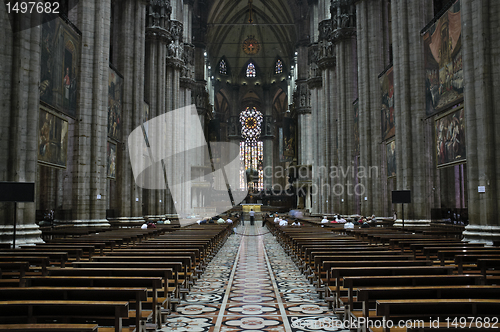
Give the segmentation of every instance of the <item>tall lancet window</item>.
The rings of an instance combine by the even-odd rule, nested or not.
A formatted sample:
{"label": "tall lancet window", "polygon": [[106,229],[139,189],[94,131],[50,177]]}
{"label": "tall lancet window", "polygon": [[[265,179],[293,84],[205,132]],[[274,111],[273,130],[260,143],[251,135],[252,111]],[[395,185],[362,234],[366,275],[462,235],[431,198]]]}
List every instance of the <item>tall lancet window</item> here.
{"label": "tall lancet window", "polygon": [[254,107],[247,107],[244,111],[240,113],[240,121],[242,128],[242,136],[243,140],[240,144],[240,157],[243,165],[240,171],[240,186],[243,190],[245,186],[245,177],[250,178],[249,184],[249,189],[258,190],[263,190],[263,143],[260,139],[263,114]]}
{"label": "tall lancet window", "polygon": [[227,65],[225,60],[223,59],[222,59],[219,64],[219,73],[223,75],[227,75]]}
{"label": "tall lancet window", "polygon": [[283,71],[283,65],[281,60],[279,59],[278,59],[275,66],[275,74],[281,74]]}
{"label": "tall lancet window", "polygon": [[253,78],[251,77],[256,77],[256,70],[255,66],[251,61],[247,66],[246,73],[246,77]]}

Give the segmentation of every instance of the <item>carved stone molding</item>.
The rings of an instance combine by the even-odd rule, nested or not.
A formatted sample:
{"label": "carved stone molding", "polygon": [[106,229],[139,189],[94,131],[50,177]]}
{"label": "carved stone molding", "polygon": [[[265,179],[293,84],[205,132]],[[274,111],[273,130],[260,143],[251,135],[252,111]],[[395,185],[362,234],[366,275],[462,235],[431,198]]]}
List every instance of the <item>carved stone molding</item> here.
{"label": "carved stone molding", "polygon": [[297,81],[297,88],[294,94],[294,103],[298,114],[307,114],[311,113],[311,103],[310,105],[311,93],[309,87],[306,81]]}
{"label": "carved stone molding", "polygon": [[332,21],[332,34],[330,40],[334,43],[346,38],[350,38],[356,35],[356,8],[353,0],[332,0],[330,9],[331,13]]}
{"label": "carved stone molding", "polygon": [[205,114],[207,112],[209,105],[209,97],[208,93],[206,89],[206,82],[204,81],[198,82],[193,82],[192,88],[192,92],[191,96],[192,100],[192,104],[195,104],[199,115]]}
{"label": "carved stone molding", "polygon": [[171,39],[170,28],[170,19],[172,8],[169,0],[148,0],[146,7],[146,41],[160,41],[165,43],[169,43]]}

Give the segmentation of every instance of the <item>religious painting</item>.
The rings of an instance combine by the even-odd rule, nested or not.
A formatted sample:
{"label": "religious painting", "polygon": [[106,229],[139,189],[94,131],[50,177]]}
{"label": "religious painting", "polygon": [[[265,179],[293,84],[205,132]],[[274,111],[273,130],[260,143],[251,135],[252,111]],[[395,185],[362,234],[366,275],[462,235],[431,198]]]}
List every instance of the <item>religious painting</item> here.
{"label": "religious painting", "polygon": [[80,60],[81,46],[81,37],[72,26],[58,17],[57,19],[48,21],[42,25],[41,69],[40,92],[40,100],[61,112],[73,117],[76,115]]}
{"label": "religious painting", "polygon": [[283,155],[287,161],[292,161],[295,156],[296,145],[295,128],[295,124],[293,119],[284,117],[283,120]]}
{"label": "religious painting", "polygon": [[382,139],[385,140],[394,136],[395,134],[394,107],[394,93],[393,72],[393,68],[392,66],[382,74],[379,78],[381,84],[382,94],[381,122],[382,126]]}
{"label": "religious painting", "polygon": [[38,153],[38,161],[49,166],[60,168],[65,168],[67,164],[67,153],[68,131],[68,122],[57,116],[42,109],[39,112]]}
{"label": "religious painting", "polygon": [[353,130],[354,134],[354,156],[356,156],[360,154],[360,141],[359,120],[359,106],[358,99],[355,99],[357,100],[353,103],[354,119],[354,126]]}
{"label": "religious painting", "polygon": [[464,108],[459,109],[461,110],[454,111],[436,120],[435,124],[437,159],[437,165],[438,167],[454,163],[462,162],[466,160],[465,129]]}
{"label": "religious painting", "polygon": [[425,80],[426,98],[426,114],[429,116],[459,102],[463,98],[464,78],[462,61],[461,38],[461,22],[460,1],[457,0],[446,13],[435,22],[427,31],[424,36],[424,57],[426,81]]}
{"label": "religious painting", "polygon": [[387,176],[388,178],[397,176],[396,175],[396,161],[395,140],[390,141],[386,146],[387,167]]}
{"label": "religious painting", "polygon": [[123,78],[114,70],[111,68],[109,68],[108,85],[108,137],[113,138],[111,139],[119,140],[120,136],[122,109],[123,82]]}
{"label": "religious painting", "polygon": [[116,149],[117,145],[113,143],[109,142],[107,142],[107,177],[113,179],[117,178],[116,177],[116,154],[117,150]]}

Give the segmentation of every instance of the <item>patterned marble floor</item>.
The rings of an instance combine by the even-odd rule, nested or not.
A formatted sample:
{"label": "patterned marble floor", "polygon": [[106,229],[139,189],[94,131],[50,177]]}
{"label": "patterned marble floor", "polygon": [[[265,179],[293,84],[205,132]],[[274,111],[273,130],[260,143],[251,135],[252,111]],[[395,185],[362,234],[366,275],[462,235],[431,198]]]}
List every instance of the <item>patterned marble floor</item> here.
{"label": "patterned marble floor", "polygon": [[211,262],[188,296],[186,301],[179,305],[177,312],[169,316],[165,326],[159,331],[198,332],[264,331],[287,332],[296,332],[349,331],[342,329],[342,322],[335,317],[324,301],[319,299],[315,291],[275,239],[258,221],[251,227],[247,221],[244,226],[239,226],[236,234],[231,235],[226,243]]}

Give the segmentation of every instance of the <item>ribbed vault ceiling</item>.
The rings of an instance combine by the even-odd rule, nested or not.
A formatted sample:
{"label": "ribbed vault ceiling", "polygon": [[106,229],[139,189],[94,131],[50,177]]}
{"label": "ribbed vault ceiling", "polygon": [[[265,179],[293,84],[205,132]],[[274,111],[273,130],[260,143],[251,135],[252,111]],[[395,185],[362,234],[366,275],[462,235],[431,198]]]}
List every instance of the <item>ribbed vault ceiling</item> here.
{"label": "ribbed vault ceiling", "polygon": [[[221,57],[225,56],[232,73],[237,76],[242,73],[244,68],[251,58],[260,72],[259,77],[263,74],[268,78],[274,71],[275,60],[279,57],[289,66],[297,41],[296,28],[297,14],[295,0],[253,0],[252,7],[252,16],[253,22],[249,24],[249,0],[213,0],[209,2],[207,41],[207,49],[211,62],[215,67]],[[252,35],[260,44],[260,51],[254,55],[248,55],[243,51],[242,42]]]}

